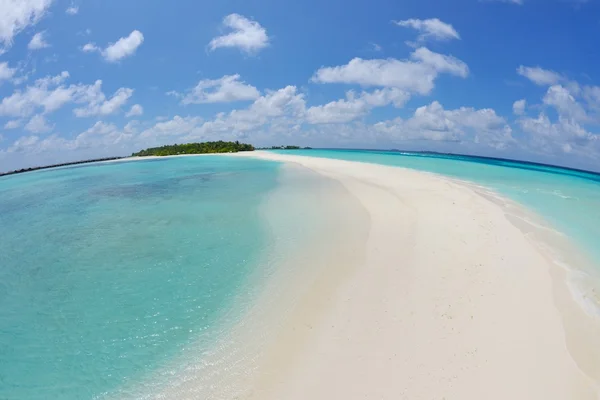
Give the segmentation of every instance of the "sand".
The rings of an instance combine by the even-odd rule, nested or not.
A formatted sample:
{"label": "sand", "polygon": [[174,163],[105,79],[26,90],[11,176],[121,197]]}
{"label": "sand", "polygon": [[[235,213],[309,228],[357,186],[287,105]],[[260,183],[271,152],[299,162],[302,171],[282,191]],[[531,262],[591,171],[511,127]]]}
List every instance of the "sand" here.
{"label": "sand", "polygon": [[[360,255],[350,272],[336,264],[345,262],[343,256],[328,261],[322,282],[313,283],[318,290],[310,290],[287,312],[286,323],[273,334],[253,376],[245,398],[260,399],[447,399],[599,399],[600,332],[598,321],[584,313],[567,293],[564,272],[558,271],[551,258],[514,219],[501,204],[468,185],[428,173],[370,164],[261,152],[234,155],[277,160],[302,166],[340,183],[363,207],[369,217]],[[342,269],[344,279],[332,279]]]}

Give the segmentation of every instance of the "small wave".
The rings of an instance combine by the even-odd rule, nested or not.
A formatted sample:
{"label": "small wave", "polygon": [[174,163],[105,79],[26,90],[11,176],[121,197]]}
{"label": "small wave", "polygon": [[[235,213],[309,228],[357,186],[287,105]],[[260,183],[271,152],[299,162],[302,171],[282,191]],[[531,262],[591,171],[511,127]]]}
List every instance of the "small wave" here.
{"label": "small wave", "polygon": [[598,290],[600,282],[592,276],[586,272],[575,268],[568,263],[558,260],[554,260],[555,264],[567,272],[568,276],[566,280],[567,286],[572,297],[579,306],[583,309],[585,313],[592,317],[600,318],[600,294]]}
{"label": "small wave", "polygon": [[[566,195],[562,191],[558,190],[554,190],[550,191],[542,189],[537,189],[537,192],[540,193],[557,197],[567,200],[574,200],[579,201],[579,197]],[[524,192],[527,193],[526,189]]]}
{"label": "small wave", "polygon": [[581,282],[582,278],[572,276],[567,280],[567,284],[573,298],[578,304],[588,315],[596,318],[600,318],[600,296],[597,290],[588,283],[586,282]]}

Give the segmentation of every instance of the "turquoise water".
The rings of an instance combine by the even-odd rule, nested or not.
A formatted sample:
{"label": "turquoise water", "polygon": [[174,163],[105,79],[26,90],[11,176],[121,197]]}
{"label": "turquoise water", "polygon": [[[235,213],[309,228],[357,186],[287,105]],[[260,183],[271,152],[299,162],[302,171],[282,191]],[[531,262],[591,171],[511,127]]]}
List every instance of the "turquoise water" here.
{"label": "turquoise water", "polygon": [[[202,363],[198,358],[220,338],[242,310],[236,302],[249,296],[249,279],[255,274],[272,238],[263,214],[266,197],[280,186],[281,169],[278,163],[231,157],[188,157],[90,165],[42,171],[0,178],[0,399],[62,399],[139,398],[148,390],[159,388],[177,373],[172,365]],[[287,153],[367,162],[411,168],[468,180],[493,189],[538,212],[600,260],[600,248],[596,245],[600,227],[600,175],[545,166],[478,158],[368,151],[329,150],[285,151]],[[327,218],[308,211],[319,198],[295,205],[287,198],[283,224],[299,231],[282,239],[290,241],[324,229],[316,224],[309,229],[303,226],[308,220],[319,220],[327,226]],[[302,179],[293,183],[301,194],[309,189],[301,189]]]}
{"label": "turquoise water", "polygon": [[268,245],[264,222],[258,210],[267,193],[276,186],[279,167],[276,163],[230,157],[190,157],[93,165],[42,171],[0,178],[0,399],[92,399],[136,383],[152,372],[163,368],[192,341],[198,350],[208,346],[219,334],[217,322],[231,310],[231,299],[241,292],[248,276],[256,267],[261,249]]}
{"label": "turquoise water", "polygon": [[274,151],[280,153],[339,159],[402,167],[436,173],[476,183],[494,190],[538,213],[559,230],[573,239],[584,248],[595,261],[596,265],[600,268],[600,247],[597,242],[600,235],[600,174],[542,165],[503,160],[464,156],[361,150],[314,150]]}

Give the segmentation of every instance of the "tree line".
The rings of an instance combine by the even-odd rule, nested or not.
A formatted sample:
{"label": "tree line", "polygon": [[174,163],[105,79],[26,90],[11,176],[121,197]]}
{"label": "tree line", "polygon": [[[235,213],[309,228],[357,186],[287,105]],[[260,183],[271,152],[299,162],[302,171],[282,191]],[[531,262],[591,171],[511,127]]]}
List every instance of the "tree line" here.
{"label": "tree line", "polygon": [[251,151],[256,150],[252,145],[238,142],[215,141],[213,142],[191,143],[183,144],[165,145],[160,147],[150,148],[131,154],[135,157],[154,156],[166,156],[174,155],[197,154],[222,153],[233,153],[243,151]]}

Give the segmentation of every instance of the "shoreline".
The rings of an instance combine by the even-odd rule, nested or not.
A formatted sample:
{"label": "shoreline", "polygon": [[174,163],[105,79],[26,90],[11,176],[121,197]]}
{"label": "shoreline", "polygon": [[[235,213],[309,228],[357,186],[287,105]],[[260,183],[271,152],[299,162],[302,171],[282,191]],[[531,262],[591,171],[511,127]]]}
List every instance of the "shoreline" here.
{"label": "shoreline", "polygon": [[[352,273],[364,256],[364,245],[368,232],[368,215],[357,200],[346,191],[341,184],[303,167],[292,164],[282,164],[278,186],[267,195],[261,210],[271,242],[270,248],[265,249],[259,265],[233,303],[238,305],[217,325],[221,335],[208,351],[197,353],[198,359],[190,364],[190,355],[194,358],[195,344],[191,344],[185,353],[173,360],[167,371],[156,371],[157,376],[147,376],[141,386],[130,388],[128,392],[145,394],[126,396],[120,393],[110,398],[153,399],[239,399],[252,398],[285,369],[278,357],[280,347],[289,358],[304,338],[303,331],[310,328],[303,324],[298,325],[296,315],[302,313],[315,317],[334,289]],[[239,320],[233,322],[231,314],[239,314]],[[146,389],[147,381],[152,386]]]}
{"label": "shoreline", "polygon": [[[507,218],[507,210],[467,184],[433,174],[380,165],[270,153],[233,154],[301,165],[341,183],[369,211],[371,224],[365,261],[339,291],[331,294],[322,322],[306,333],[304,352],[288,372],[271,381],[270,386],[254,383],[254,398],[323,398],[445,398],[597,399],[600,374],[598,352],[598,321],[585,314],[569,294],[565,271],[560,269],[553,258],[532,242],[531,232],[523,231]],[[286,357],[280,354],[280,366],[284,367]]]}

